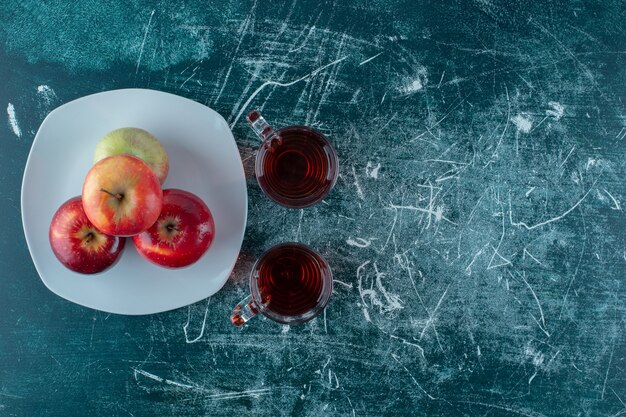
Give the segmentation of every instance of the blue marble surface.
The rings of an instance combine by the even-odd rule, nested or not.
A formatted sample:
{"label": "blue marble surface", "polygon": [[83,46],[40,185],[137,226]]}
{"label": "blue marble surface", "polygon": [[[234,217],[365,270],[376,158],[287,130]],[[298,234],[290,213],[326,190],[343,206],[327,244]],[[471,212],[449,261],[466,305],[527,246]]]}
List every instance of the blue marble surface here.
{"label": "blue marble surface", "polygon": [[[0,243],[0,416],[183,416],[218,415],[279,416],[626,416],[626,288],[625,178],[626,124],[626,8],[622,1],[518,2],[495,0],[409,2],[393,0],[255,2],[143,1],[112,3],[25,0],[0,3],[0,106],[6,110],[0,129],[0,210],[5,224]],[[140,318],[112,315],[73,305],[49,292],[36,275],[22,232],[19,197],[22,173],[34,135],[46,114],[57,106],[87,94],[125,87],[152,88],[184,96],[216,109],[231,124],[248,175],[249,223],[240,259],[226,287],[208,300],[170,312]],[[275,243],[292,240],[309,244],[325,256],[334,271],[335,291],[326,313],[306,325],[288,328],[259,318],[240,331],[227,321],[232,307],[247,294],[247,275],[256,256]],[[322,204],[303,210],[285,210],[264,197],[253,176],[254,152],[258,144],[241,116],[256,107],[275,125],[306,124],[325,132],[338,149],[341,167],[337,186]]]}

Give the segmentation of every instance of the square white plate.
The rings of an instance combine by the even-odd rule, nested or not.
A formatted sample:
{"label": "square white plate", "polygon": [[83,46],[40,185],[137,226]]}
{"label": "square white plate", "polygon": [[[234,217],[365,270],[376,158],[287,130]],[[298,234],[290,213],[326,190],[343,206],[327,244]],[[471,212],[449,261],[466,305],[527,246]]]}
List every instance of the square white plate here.
{"label": "square white plate", "polygon": [[[43,122],[33,142],[24,173],[21,198],[22,220],[27,243],[35,266],[42,280],[51,291],[75,303],[103,311],[121,314],[152,314],[184,306],[206,298],[221,289],[233,268],[242,244],[247,214],[247,194],[244,170],[234,138],[225,120],[214,110],[188,99],[159,91],[139,89],[123,89],[94,94],[70,102],[52,111]],[[91,167],[96,144],[107,132],[122,127],[138,127],[149,131],[161,141],[170,158],[170,172],[162,188],[179,188],[196,194],[207,204],[214,218],[216,233],[212,246],[197,263],[183,269],[165,269],[152,264],[140,257],[129,238],[119,263],[98,275],[82,275],[66,269],[54,256],[49,243],[49,224],[58,207],[69,198],[80,195],[84,178]]]}

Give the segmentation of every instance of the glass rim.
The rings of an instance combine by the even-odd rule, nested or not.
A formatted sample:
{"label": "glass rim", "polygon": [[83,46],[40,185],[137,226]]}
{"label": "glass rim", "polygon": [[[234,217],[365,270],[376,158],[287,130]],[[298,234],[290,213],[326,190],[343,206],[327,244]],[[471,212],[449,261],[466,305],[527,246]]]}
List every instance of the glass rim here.
{"label": "glass rim", "polygon": [[[290,325],[302,324],[318,316],[324,309],[327,305],[332,294],[333,284],[333,280],[332,271],[323,256],[309,246],[298,242],[285,242],[273,246],[262,253],[255,262],[250,273],[249,281],[251,297],[259,313],[278,323]],[[317,263],[322,273],[322,287],[318,302],[312,309],[299,315],[291,316],[286,316],[275,312],[267,308],[260,302],[261,296],[258,286],[258,267],[261,261],[265,259],[269,253],[285,246],[295,246],[311,254]]]}

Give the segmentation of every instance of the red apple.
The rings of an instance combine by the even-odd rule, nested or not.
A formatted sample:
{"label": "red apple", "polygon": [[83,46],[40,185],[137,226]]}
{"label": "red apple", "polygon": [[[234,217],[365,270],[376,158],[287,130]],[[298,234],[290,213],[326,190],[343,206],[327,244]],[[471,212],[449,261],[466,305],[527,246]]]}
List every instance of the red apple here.
{"label": "red apple", "polygon": [[144,161],[131,155],[115,155],[101,160],[94,165],[87,174],[83,187],[82,196],[83,207],[88,218],[98,229],[107,234],[118,236],[130,236],[138,234],[152,226],[159,216],[162,204],[162,191],[158,177]]}
{"label": "red apple", "polygon": [[112,266],[119,258],[125,246],[125,238],[107,235],[95,228],[85,214],[80,197],[74,197],[63,204],[54,215],[50,225],[49,234],[49,240],[54,254],[64,266],[76,272],[86,274],[98,273]]}
{"label": "red apple", "polygon": [[168,189],[163,191],[163,205],[161,213],[157,221],[147,230],[133,237],[133,241],[139,253],[148,260],[158,265],[173,268],[183,267],[194,263],[207,251],[213,240],[215,233],[214,222],[210,211],[204,202],[197,196],[189,192],[177,189]]}

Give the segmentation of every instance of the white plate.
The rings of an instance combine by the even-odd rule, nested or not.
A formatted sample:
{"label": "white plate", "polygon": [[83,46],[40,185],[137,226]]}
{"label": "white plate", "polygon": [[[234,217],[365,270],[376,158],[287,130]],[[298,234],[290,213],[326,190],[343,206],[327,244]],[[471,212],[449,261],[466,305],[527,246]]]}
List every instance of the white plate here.
{"label": "white plate", "polygon": [[[42,280],[51,291],[72,302],[103,311],[121,314],[152,314],[184,306],[208,297],[222,288],[234,266],[240,250],[245,229],[247,212],[247,195],[245,177],[241,160],[234,138],[225,120],[214,110],[188,99],[158,91],[138,89],[123,89],[95,94],[72,101],[52,111],[43,122],[34,140],[24,172],[21,197],[22,219],[27,243],[35,266]],[[129,238],[120,261],[107,271],[92,276],[77,274],[65,268],[54,256],[48,240],[49,224],[58,207],[69,198],[80,195],[84,178],[91,166],[96,143],[109,131],[128,126],[143,128],[156,136],[163,144],[170,158],[170,171],[163,188],[179,188],[193,192],[204,200],[213,214],[216,232],[212,246],[198,262],[188,267],[174,270],[158,267],[140,257]]]}

